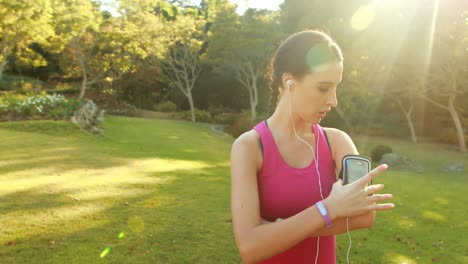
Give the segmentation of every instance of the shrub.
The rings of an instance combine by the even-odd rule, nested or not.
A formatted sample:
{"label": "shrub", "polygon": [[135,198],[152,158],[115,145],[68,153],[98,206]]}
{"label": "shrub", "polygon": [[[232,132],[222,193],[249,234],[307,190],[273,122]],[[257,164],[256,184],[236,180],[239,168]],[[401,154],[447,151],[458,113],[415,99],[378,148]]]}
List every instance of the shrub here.
{"label": "shrub", "polygon": [[162,112],[173,112],[177,111],[177,106],[174,102],[170,101],[166,101],[154,106],[155,110]]}
{"label": "shrub", "polygon": [[229,133],[231,135],[236,138],[242,134],[243,133],[252,129],[254,125],[251,121],[250,113],[246,112],[237,115],[235,120],[231,123],[225,128],[225,132]]}
{"label": "shrub", "polygon": [[[444,129],[440,132],[439,137],[439,141],[443,143],[454,144],[458,144],[458,135],[455,129]],[[465,133],[464,135],[465,141],[466,142],[468,142],[468,134]]]}
{"label": "shrub", "polygon": [[231,113],[220,113],[216,115],[215,115],[213,119],[213,120],[215,123],[224,124],[232,124],[239,118],[239,114]]}
{"label": "shrub", "polygon": [[376,145],[371,151],[371,158],[373,162],[379,162],[384,154],[391,153],[393,153],[393,149],[388,146],[384,145]]}
{"label": "shrub", "polygon": [[[210,113],[206,111],[198,109],[195,108],[195,114],[196,122],[204,122],[209,123],[213,121],[213,120]],[[186,120],[191,121],[192,115],[191,116],[191,111],[180,111],[182,112],[177,112],[175,115],[176,118]]]}
{"label": "shrub", "polygon": [[65,119],[70,117],[76,109],[78,109],[82,101],[70,100],[61,95],[53,94],[54,95],[38,94],[28,94],[24,95],[18,94],[4,94],[0,99],[0,119],[3,120],[32,119],[44,118],[49,119]]}
{"label": "shrub", "polygon": [[212,117],[214,118],[218,115],[225,113],[232,113],[232,110],[228,108],[221,105],[209,105],[207,111],[211,113]]}
{"label": "shrub", "polygon": [[42,81],[32,78],[23,76],[19,76],[7,74],[4,74],[3,78],[0,82],[0,90],[8,91],[15,90],[20,90],[27,91],[35,89],[42,89],[44,84]]}

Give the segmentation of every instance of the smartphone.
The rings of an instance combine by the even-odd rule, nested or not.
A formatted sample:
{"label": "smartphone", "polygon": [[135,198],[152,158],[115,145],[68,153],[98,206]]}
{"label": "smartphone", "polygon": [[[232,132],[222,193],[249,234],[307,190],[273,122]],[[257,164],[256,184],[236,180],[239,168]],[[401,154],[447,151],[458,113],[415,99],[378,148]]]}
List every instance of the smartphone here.
{"label": "smartphone", "polygon": [[343,181],[344,185],[354,182],[358,180],[367,174],[371,171],[371,163],[370,159],[364,156],[358,155],[346,155],[342,161],[342,174],[339,175]]}

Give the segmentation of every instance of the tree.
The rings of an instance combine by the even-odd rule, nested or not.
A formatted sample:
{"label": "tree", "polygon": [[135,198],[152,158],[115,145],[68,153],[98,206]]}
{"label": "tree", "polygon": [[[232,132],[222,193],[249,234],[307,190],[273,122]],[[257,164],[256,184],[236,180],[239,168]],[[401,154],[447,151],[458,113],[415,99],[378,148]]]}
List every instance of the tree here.
{"label": "tree", "polygon": [[[101,12],[96,4],[88,0],[67,0],[56,2],[56,31],[59,36],[65,40],[64,51],[62,61],[62,67],[73,75],[82,77],[79,99],[84,98],[87,88],[103,81],[114,81],[119,79],[123,73],[135,71],[136,67],[135,61],[137,57],[147,57],[148,51],[143,48],[144,44],[143,41],[148,39],[146,35],[139,36],[138,26],[126,16],[116,17],[109,16]],[[143,19],[146,18],[145,13],[140,13]],[[130,7],[125,14],[130,14]],[[152,16],[156,18],[153,12]]]}
{"label": "tree", "polygon": [[199,76],[201,69],[199,61],[201,51],[203,44],[206,40],[206,36],[204,29],[206,22],[201,16],[187,15],[177,16],[176,21],[168,21],[165,25],[165,43],[168,48],[166,53],[159,59],[166,75],[166,79],[170,86],[178,88],[182,92],[189,102],[192,118],[192,122],[196,122],[195,111],[195,104],[193,100],[192,91]]}
{"label": "tree", "polygon": [[[468,53],[465,48],[468,42],[468,34],[465,23],[468,18],[466,13],[461,12],[454,20],[443,21],[438,25],[438,29],[435,33],[431,65],[428,72],[420,83],[420,87],[423,91],[419,93],[420,97],[433,105],[449,112],[456,130],[459,144],[459,148],[461,152],[466,153],[467,149],[464,134],[463,124],[460,119],[460,114],[456,107],[456,100],[464,95],[468,92],[468,79],[465,77],[468,76]],[[441,98],[445,103],[440,102]]]}
{"label": "tree", "polygon": [[102,20],[101,14],[96,6],[88,0],[65,0],[63,1],[55,0],[54,5],[54,23],[57,36],[66,44],[62,47],[64,51],[61,63],[61,67],[73,75],[77,75],[82,77],[82,81],[79,98],[81,99],[84,97],[87,87],[97,82],[101,77],[102,73],[95,77],[91,77],[91,65],[88,65],[93,61],[97,54],[99,25],[101,24]]}
{"label": "tree", "polygon": [[36,66],[43,66],[48,63],[42,56],[31,48],[31,44],[37,43],[48,47],[48,39],[54,35],[54,32],[51,24],[52,12],[51,4],[49,0],[36,0],[34,1],[0,1],[0,80],[2,80],[4,72],[8,63],[9,56],[14,54],[19,61],[23,64]]}
{"label": "tree", "polygon": [[258,82],[265,74],[266,68],[281,37],[276,20],[276,13],[272,11],[248,9],[242,17],[238,17],[233,6],[229,6],[224,12],[225,15],[220,15],[214,23],[212,31],[212,37],[208,49],[206,58],[208,63],[218,66],[218,70],[223,70],[223,67],[229,68],[233,72],[236,79],[240,84],[247,89],[249,96],[251,116],[252,123],[256,118],[258,102]]}

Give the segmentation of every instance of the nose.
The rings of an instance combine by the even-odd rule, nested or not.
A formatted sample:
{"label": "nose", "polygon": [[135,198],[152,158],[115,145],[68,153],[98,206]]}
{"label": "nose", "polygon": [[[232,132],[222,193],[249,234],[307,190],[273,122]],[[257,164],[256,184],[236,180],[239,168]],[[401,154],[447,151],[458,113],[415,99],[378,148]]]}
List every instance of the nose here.
{"label": "nose", "polygon": [[331,107],[336,107],[338,104],[336,93],[334,90],[328,98],[327,101],[327,105],[329,105]]}

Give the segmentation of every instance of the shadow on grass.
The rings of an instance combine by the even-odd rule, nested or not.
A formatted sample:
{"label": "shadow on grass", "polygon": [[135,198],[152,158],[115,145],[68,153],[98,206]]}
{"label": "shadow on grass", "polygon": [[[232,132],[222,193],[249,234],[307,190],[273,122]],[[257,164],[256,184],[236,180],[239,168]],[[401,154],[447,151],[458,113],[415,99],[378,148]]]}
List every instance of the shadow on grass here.
{"label": "shadow on grass", "polygon": [[[192,170],[176,170],[164,173],[171,181],[156,184],[126,183],[117,184],[116,188],[141,190],[140,194],[129,197],[101,197],[78,202],[64,199],[68,192],[59,192],[47,197],[36,189],[10,195],[4,199],[8,204],[2,207],[2,214],[12,212],[4,209],[13,206],[19,207],[26,213],[38,209],[51,211],[55,208],[65,206],[78,206],[82,203],[92,208],[93,204],[107,204],[104,209],[93,212],[82,211],[63,221],[44,218],[40,224],[45,226],[39,232],[16,239],[16,246],[6,246],[0,253],[0,259],[14,263],[43,263],[44,259],[49,263],[200,263],[240,263],[233,237],[230,221],[228,168],[224,166]],[[112,250],[104,259],[99,256],[107,246]],[[156,172],[149,172],[144,176],[157,178],[163,176]],[[126,235],[119,240],[118,235],[122,232]],[[32,200],[37,200],[31,204],[22,203]],[[41,203],[53,203],[45,206]]]}
{"label": "shadow on grass", "polygon": [[4,140],[0,144],[0,148],[10,150],[0,154],[0,174],[26,172],[31,169],[52,168],[58,173],[80,169],[92,169],[125,166],[129,160],[157,158],[195,161],[204,162],[208,160],[212,162],[220,162],[225,161],[227,156],[220,156],[219,153],[228,153],[229,149],[221,142],[228,139],[217,134],[208,132],[205,125],[163,120],[151,120],[111,117],[107,125],[107,134],[103,136],[97,136],[86,134],[76,129],[72,123],[64,121],[46,121],[8,122],[0,125],[0,135]]}

